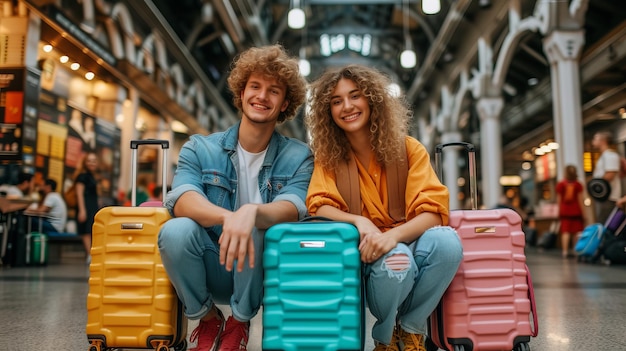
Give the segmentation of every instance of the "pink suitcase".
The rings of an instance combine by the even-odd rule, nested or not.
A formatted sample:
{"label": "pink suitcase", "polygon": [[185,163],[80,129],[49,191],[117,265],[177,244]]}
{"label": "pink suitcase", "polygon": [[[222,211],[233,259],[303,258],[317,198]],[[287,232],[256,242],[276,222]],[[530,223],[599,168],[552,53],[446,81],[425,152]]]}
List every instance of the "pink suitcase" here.
{"label": "pink suitcase", "polygon": [[456,229],[462,242],[464,257],[458,271],[437,308],[431,316],[429,326],[431,339],[439,348],[450,351],[528,351],[530,339],[537,335],[538,329],[536,310],[532,284],[525,256],[525,236],[522,230],[522,220],[518,213],[510,209],[476,210],[476,191],[475,150],[473,144],[463,143],[437,144],[435,152],[436,169],[441,177],[441,159],[442,149],[446,146],[463,146],[469,154],[471,210],[454,210],[450,212],[450,226]]}

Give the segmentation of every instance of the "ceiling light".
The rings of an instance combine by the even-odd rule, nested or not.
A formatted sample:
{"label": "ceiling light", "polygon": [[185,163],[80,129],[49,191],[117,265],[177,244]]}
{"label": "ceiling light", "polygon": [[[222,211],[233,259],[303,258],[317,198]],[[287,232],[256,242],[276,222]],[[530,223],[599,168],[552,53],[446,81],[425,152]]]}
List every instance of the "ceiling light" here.
{"label": "ceiling light", "polygon": [[505,186],[518,186],[521,184],[522,180],[520,176],[518,175],[504,175],[500,177],[500,185]]}
{"label": "ceiling light", "polygon": [[306,58],[306,50],[304,46],[302,46],[299,51],[299,58],[300,56],[299,64],[299,69],[302,76],[307,77],[309,76],[311,72],[311,68],[310,63]]}
{"label": "ceiling light", "polygon": [[95,75],[93,72],[89,72],[85,73],[85,78],[88,80],[90,80],[94,79]]}
{"label": "ceiling light", "polygon": [[300,58],[299,63],[299,69],[302,76],[307,77],[309,76],[311,72],[311,68],[310,63],[306,58]]}
{"label": "ceiling light", "polygon": [[441,9],[441,5],[440,0],[422,0],[422,10],[424,14],[430,15],[439,13]]}
{"label": "ceiling light", "polygon": [[327,57],[331,55],[330,40],[330,38],[328,34],[322,34],[320,37],[320,52],[322,55]]}
{"label": "ceiling light", "polygon": [[49,44],[47,44],[43,46],[43,51],[48,53],[52,51],[53,50],[53,46]]}
{"label": "ceiling light", "polygon": [[538,84],[538,82],[539,82],[537,78],[533,77],[528,79],[527,84],[530,86],[534,86]]}
{"label": "ceiling light", "polygon": [[403,26],[405,41],[405,50],[401,53],[400,58],[400,63],[403,68],[412,68],[416,66],[417,60],[416,54],[412,47],[408,25],[408,13],[409,11],[408,0],[404,0],[402,9],[403,17]]}
{"label": "ceiling light", "polygon": [[551,150],[555,150],[559,148],[559,144],[555,142],[550,142],[549,141],[548,146]]}
{"label": "ceiling light", "polygon": [[304,27],[306,23],[306,17],[304,11],[300,8],[293,8],[289,11],[288,16],[288,26],[293,29],[300,29]]}
{"label": "ceiling light", "polygon": [[59,61],[62,63],[67,63],[69,61],[69,57],[65,55],[61,56],[60,55]]}
{"label": "ceiling light", "polygon": [[404,68],[412,68],[416,66],[417,60],[415,51],[411,49],[406,49],[401,53],[400,60],[401,66]]}
{"label": "ceiling light", "polygon": [[71,69],[75,71],[79,69],[80,68],[80,64],[75,62],[76,63],[72,63],[70,66]]}
{"label": "ceiling light", "polygon": [[401,94],[401,90],[400,86],[397,83],[393,82],[395,83],[391,83],[387,88],[390,95],[394,97],[399,97]]}
{"label": "ceiling light", "polygon": [[371,50],[372,38],[370,34],[365,34],[363,37],[362,47],[361,50],[361,54],[364,56],[369,56],[371,52]]}
{"label": "ceiling light", "polygon": [[522,163],[522,169],[525,170],[530,170],[532,166],[532,164],[530,162],[526,161]]}

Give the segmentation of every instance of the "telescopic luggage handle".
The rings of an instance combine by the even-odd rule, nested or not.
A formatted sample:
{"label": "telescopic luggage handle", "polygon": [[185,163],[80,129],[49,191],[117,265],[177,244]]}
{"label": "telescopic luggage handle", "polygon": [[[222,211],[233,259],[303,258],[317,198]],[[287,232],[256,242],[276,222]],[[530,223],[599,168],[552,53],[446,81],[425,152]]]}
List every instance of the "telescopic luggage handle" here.
{"label": "telescopic luggage handle", "polygon": [[163,149],[168,149],[169,147],[169,141],[167,140],[153,139],[146,139],[142,140],[131,140],[130,143],[130,148],[133,149],[137,149],[139,145],[161,145],[162,150]]}
{"label": "telescopic luggage handle", "polygon": [[131,140],[130,143],[132,163],[131,172],[132,189],[131,190],[131,202],[132,206],[137,206],[136,200],[137,180],[137,153],[139,145],[160,145],[162,150],[162,196],[165,198],[167,187],[167,154],[166,150],[169,149],[169,140],[153,139],[144,139],[142,140]]}
{"label": "telescopic luggage handle", "polygon": [[442,164],[441,160],[443,148],[450,146],[459,146],[464,147],[468,155],[469,177],[470,194],[471,206],[473,210],[477,210],[477,181],[476,177],[475,154],[476,152],[475,147],[473,144],[465,142],[451,142],[439,144],[435,146],[435,166],[438,177],[443,181],[442,175],[443,173]]}

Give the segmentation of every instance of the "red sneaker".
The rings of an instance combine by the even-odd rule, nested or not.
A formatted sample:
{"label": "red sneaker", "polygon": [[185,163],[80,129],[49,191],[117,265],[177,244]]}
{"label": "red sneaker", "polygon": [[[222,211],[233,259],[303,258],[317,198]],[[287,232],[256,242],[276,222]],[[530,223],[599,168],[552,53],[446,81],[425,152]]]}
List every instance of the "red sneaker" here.
{"label": "red sneaker", "polygon": [[226,324],[220,340],[220,351],[226,351],[247,350],[247,346],[249,335],[249,330],[250,322],[242,322],[238,321],[231,316],[226,322]]}
{"label": "red sneaker", "polygon": [[199,325],[192,331],[190,338],[190,342],[193,342],[197,340],[197,347],[188,350],[192,351],[217,351],[218,349],[220,337],[224,331],[225,325],[225,319],[221,311],[216,307],[217,315],[208,321],[200,321]]}

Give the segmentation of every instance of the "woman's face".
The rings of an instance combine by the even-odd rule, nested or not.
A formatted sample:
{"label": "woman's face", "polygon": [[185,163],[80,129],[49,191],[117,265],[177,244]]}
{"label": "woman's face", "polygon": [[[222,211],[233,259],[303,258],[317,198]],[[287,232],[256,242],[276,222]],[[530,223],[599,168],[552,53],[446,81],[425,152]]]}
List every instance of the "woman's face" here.
{"label": "woman's face", "polygon": [[338,82],[331,96],[330,105],[330,109],[333,120],[338,126],[348,134],[352,133],[363,132],[369,133],[369,124],[371,111],[368,99],[351,79],[342,78]]}
{"label": "woman's face", "polygon": [[86,159],[85,161],[85,165],[88,170],[92,172],[96,170],[98,166],[98,160],[96,155],[92,153],[88,154]]}

